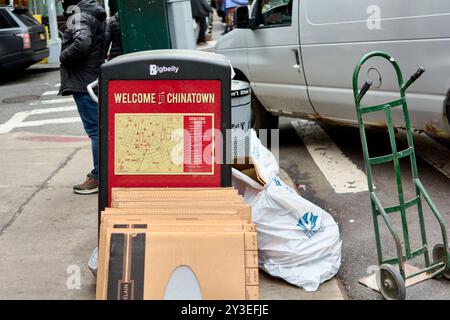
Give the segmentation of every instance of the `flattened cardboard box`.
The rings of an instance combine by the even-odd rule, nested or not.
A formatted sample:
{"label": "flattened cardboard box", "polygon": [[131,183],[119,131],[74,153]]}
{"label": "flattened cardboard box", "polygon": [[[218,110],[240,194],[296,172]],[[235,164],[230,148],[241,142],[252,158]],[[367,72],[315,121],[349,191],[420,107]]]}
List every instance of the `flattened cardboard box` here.
{"label": "flattened cardboard box", "polygon": [[[255,289],[258,283],[257,268],[246,268],[246,259],[245,250],[248,237],[250,243],[256,243],[256,234],[241,232],[157,232],[130,230],[121,230],[107,229],[107,236],[105,250],[104,270],[108,270],[108,275],[100,275],[97,294],[97,299],[118,299],[122,300],[157,299],[163,299],[172,274],[179,266],[187,266],[193,271],[199,285],[202,299],[231,299],[242,300],[248,298],[255,297]],[[106,290],[102,282],[102,278],[107,280]]]}
{"label": "flattened cardboard box", "polygon": [[256,226],[253,224],[224,221],[213,221],[191,222],[178,223],[163,221],[165,222],[148,220],[145,216],[138,218],[134,217],[130,219],[127,218],[123,219],[114,219],[115,217],[111,219],[105,219],[102,224],[101,230],[112,229],[144,229],[156,232],[183,232],[187,231],[194,232],[205,232],[205,230],[213,232],[219,231],[222,232],[256,232]]}
{"label": "flattened cardboard box", "polygon": [[[181,223],[154,221],[145,217],[134,218],[124,217],[113,217],[113,219],[105,219],[102,224],[100,232],[100,240],[99,238],[100,249],[103,249],[105,244],[107,231],[109,229],[113,229],[135,230],[140,231],[142,230],[154,232],[207,232],[243,232],[256,234],[256,225],[230,221],[203,221],[200,223]],[[257,243],[249,237],[247,240],[246,250],[256,250]]]}
{"label": "flattened cardboard box", "polygon": [[[182,216],[176,215],[168,215],[158,214],[154,215],[136,214],[139,216],[146,216],[150,220],[155,222],[178,223],[193,223],[216,222],[220,221],[224,222],[245,223],[249,223],[248,221],[242,220],[239,216],[235,215],[205,215],[191,214]],[[137,216],[129,213],[127,214],[114,214],[110,215],[112,219],[121,219],[134,218]],[[132,220],[128,220],[131,222]]]}
{"label": "flattened cardboard box", "polygon": [[144,217],[148,223],[158,223],[156,224],[164,223],[169,224],[174,223],[183,224],[200,223],[198,224],[207,223],[248,223],[247,221],[243,221],[239,216],[221,215],[187,215],[182,217],[175,215],[156,215],[134,214],[105,214],[101,221],[126,221],[130,224],[138,224]]}
{"label": "flattened cardboard box", "polygon": [[244,220],[251,216],[251,207],[244,203],[216,202],[212,204],[208,202],[199,202],[199,203],[190,201],[185,203],[181,207],[179,203],[167,201],[165,202],[140,202],[142,203],[134,202],[113,202],[113,207],[104,209],[107,213],[124,211],[141,213],[144,212],[159,212],[164,213],[170,211],[168,210],[178,212],[183,209],[184,214],[196,212],[203,214],[209,212],[212,214],[217,214],[235,212],[243,217]]}
{"label": "flattened cardboard box", "polygon": [[119,191],[129,191],[133,192],[138,191],[147,191],[151,192],[160,191],[173,191],[171,190],[180,191],[200,191],[198,190],[207,191],[216,191],[231,190],[234,192],[235,188],[231,187],[200,187],[196,188],[182,187],[175,188],[163,187],[143,187],[131,188],[133,187],[127,188],[114,187],[111,189],[113,193]]}
{"label": "flattened cardboard box", "polygon": [[206,201],[229,200],[234,200],[238,201],[243,199],[238,195],[237,190],[233,189],[213,190],[179,190],[175,189],[149,190],[138,190],[136,191],[119,189],[121,190],[113,190],[112,197],[112,201],[153,201],[162,199],[177,200],[202,200]]}
{"label": "flattened cardboard box", "polygon": [[128,208],[106,208],[102,215],[107,215],[122,214],[120,215],[129,214],[156,215],[179,218],[188,218],[205,216],[220,217],[219,220],[225,219],[242,220],[251,223],[252,219],[250,207],[242,207],[237,209],[231,208],[226,210],[216,209],[205,209],[189,208],[187,205],[184,209],[176,208]]}
{"label": "flattened cardboard box", "polygon": [[[115,220],[111,221],[108,219],[102,225],[99,242],[99,260],[97,276],[97,288],[103,288],[97,290],[97,295],[102,289],[105,293],[107,283],[105,277],[107,265],[107,234],[114,231],[133,232],[145,232],[149,231],[154,232],[206,232],[245,232],[245,264],[246,268],[258,268],[258,258],[256,232],[256,228],[254,224],[233,223],[223,222],[212,222],[208,221],[201,225],[196,223],[182,224],[167,224],[160,222],[148,221],[145,217],[137,220],[133,218],[130,225],[130,219]],[[258,299],[259,295],[259,291],[254,288],[247,288],[247,299]]]}
{"label": "flattened cardboard box", "polygon": [[241,158],[235,159],[235,163],[233,164],[233,168],[234,168],[251,178],[252,180],[256,181],[263,186],[265,186],[268,182],[263,177],[263,176],[260,171],[260,170],[261,169],[254,165],[254,161],[252,157],[244,157],[246,158]]}
{"label": "flattened cardboard box", "polygon": [[[185,200],[179,200],[177,201],[167,200],[163,200],[153,201],[112,201],[111,206],[113,208],[152,208],[159,207],[157,208],[166,207],[180,207],[180,201],[187,201]],[[212,208],[210,207],[219,208],[230,208],[230,206],[235,207],[246,207],[250,208],[250,206],[242,201],[214,201],[213,205],[210,201],[197,200],[193,201],[192,200],[188,202],[189,206],[197,208]]]}
{"label": "flattened cardboard box", "polygon": [[[108,252],[106,244],[107,234],[113,232],[136,232],[134,233],[151,231],[152,232],[198,232],[202,233],[207,232],[245,232],[245,252],[244,256],[246,269],[251,268],[257,271],[258,265],[258,254],[257,247],[256,228],[254,224],[245,224],[237,222],[229,223],[209,221],[202,225],[194,223],[184,224],[172,224],[166,225],[160,222],[149,221],[145,218],[132,221],[132,225],[128,224],[130,219],[122,220],[106,221],[100,233],[99,246],[99,260],[97,276],[97,298],[103,297],[107,285],[106,281],[101,281],[105,275],[108,262]],[[259,290],[251,287],[247,284],[247,299],[255,300],[259,298]],[[123,229],[120,227],[127,227],[127,229]],[[246,273],[246,279],[249,277]]]}

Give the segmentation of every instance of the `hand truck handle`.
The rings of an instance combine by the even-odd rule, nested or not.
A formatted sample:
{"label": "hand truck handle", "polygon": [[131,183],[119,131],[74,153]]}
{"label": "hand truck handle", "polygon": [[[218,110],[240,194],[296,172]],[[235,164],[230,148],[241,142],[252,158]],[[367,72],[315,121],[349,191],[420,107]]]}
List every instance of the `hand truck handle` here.
{"label": "hand truck handle", "polygon": [[98,104],[98,98],[94,92],[93,88],[97,86],[99,82],[97,78],[97,80],[89,84],[87,87],[88,92],[91,98]]}
{"label": "hand truck handle", "polygon": [[372,81],[370,80],[366,80],[366,81],[357,97],[357,99],[358,103],[359,103],[368,91],[372,85]]}
{"label": "hand truck handle", "polygon": [[421,76],[425,71],[424,67],[419,67],[419,68],[410,78],[403,86],[402,89],[405,90]]}
{"label": "hand truck handle", "polygon": [[425,71],[424,67],[419,67],[419,69],[411,76],[410,81],[413,82],[417,80]]}

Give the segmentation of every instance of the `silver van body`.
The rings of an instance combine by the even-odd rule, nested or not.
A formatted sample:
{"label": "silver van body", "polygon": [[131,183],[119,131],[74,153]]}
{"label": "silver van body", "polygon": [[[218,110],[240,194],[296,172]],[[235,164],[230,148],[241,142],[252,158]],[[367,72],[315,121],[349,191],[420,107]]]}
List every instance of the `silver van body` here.
{"label": "silver van body", "polygon": [[[372,51],[385,51],[397,59],[407,80],[422,65],[426,70],[425,74],[409,88],[407,95],[412,124],[415,129],[428,131],[445,138],[450,138],[449,114],[450,110],[449,92],[450,86],[450,0],[290,0],[264,0],[266,4],[261,10],[266,15],[280,6],[291,6],[292,17],[279,23],[262,24],[253,28],[240,28],[234,30],[219,40],[215,48],[216,52],[227,56],[241,78],[250,82],[254,93],[266,110],[273,114],[325,120],[343,124],[357,125],[352,89],[352,75],[355,66],[363,55]],[[399,95],[395,74],[388,63],[376,60],[361,71],[360,86],[368,77],[374,84],[363,101],[367,106],[397,99]],[[383,126],[385,114],[379,113],[366,119],[376,126]],[[255,0],[250,10],[250,17],[255,17],[260,6],[256,5],[260,0]],[[397,127],[402,127],[403,120],[399,109],[394,116]]]}

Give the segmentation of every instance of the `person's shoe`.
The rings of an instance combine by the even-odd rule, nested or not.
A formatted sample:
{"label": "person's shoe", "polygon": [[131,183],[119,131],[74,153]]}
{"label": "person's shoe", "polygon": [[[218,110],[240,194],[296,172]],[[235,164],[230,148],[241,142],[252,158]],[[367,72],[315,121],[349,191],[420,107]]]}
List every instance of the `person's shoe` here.
{"label": "person's shoe", "polygon": [[98,182],[96,179],[92,178],[92,174],[88,174],[86,179],[84,183],[74,186],[73,189],[74,193],[78,194],[82,194],[84,195],[96,193],[98,192]]}
{"label": "person's shoe", "polygon": [[224,35],[232,31],[234,29],[231,27],[227,26],[224,31],[224,32],[220,34]]}

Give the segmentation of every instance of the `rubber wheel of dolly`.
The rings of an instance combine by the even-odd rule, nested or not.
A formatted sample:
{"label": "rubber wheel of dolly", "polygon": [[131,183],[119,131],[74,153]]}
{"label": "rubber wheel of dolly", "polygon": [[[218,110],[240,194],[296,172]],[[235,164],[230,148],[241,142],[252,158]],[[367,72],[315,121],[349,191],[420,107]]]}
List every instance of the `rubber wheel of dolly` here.
{"label": "rubber wheel of dolly", "polygon": [[[433,247],[432,254],[434,263],[437,263],[443,261],[444,257],[444,245],[442,244],[438,244]],[[442,273],[442,276],[448,280],[450,280],[450,269]]]}
{"label": "rubber wheel of dolly", "polygon": [[383,297],[387,300],[404,300],[406,297],[406,289],[405,282],[402,276],[396,267],[392,265],[388,264],[384,264],[380,266],[380,267],[376,275],[377,284]]}

